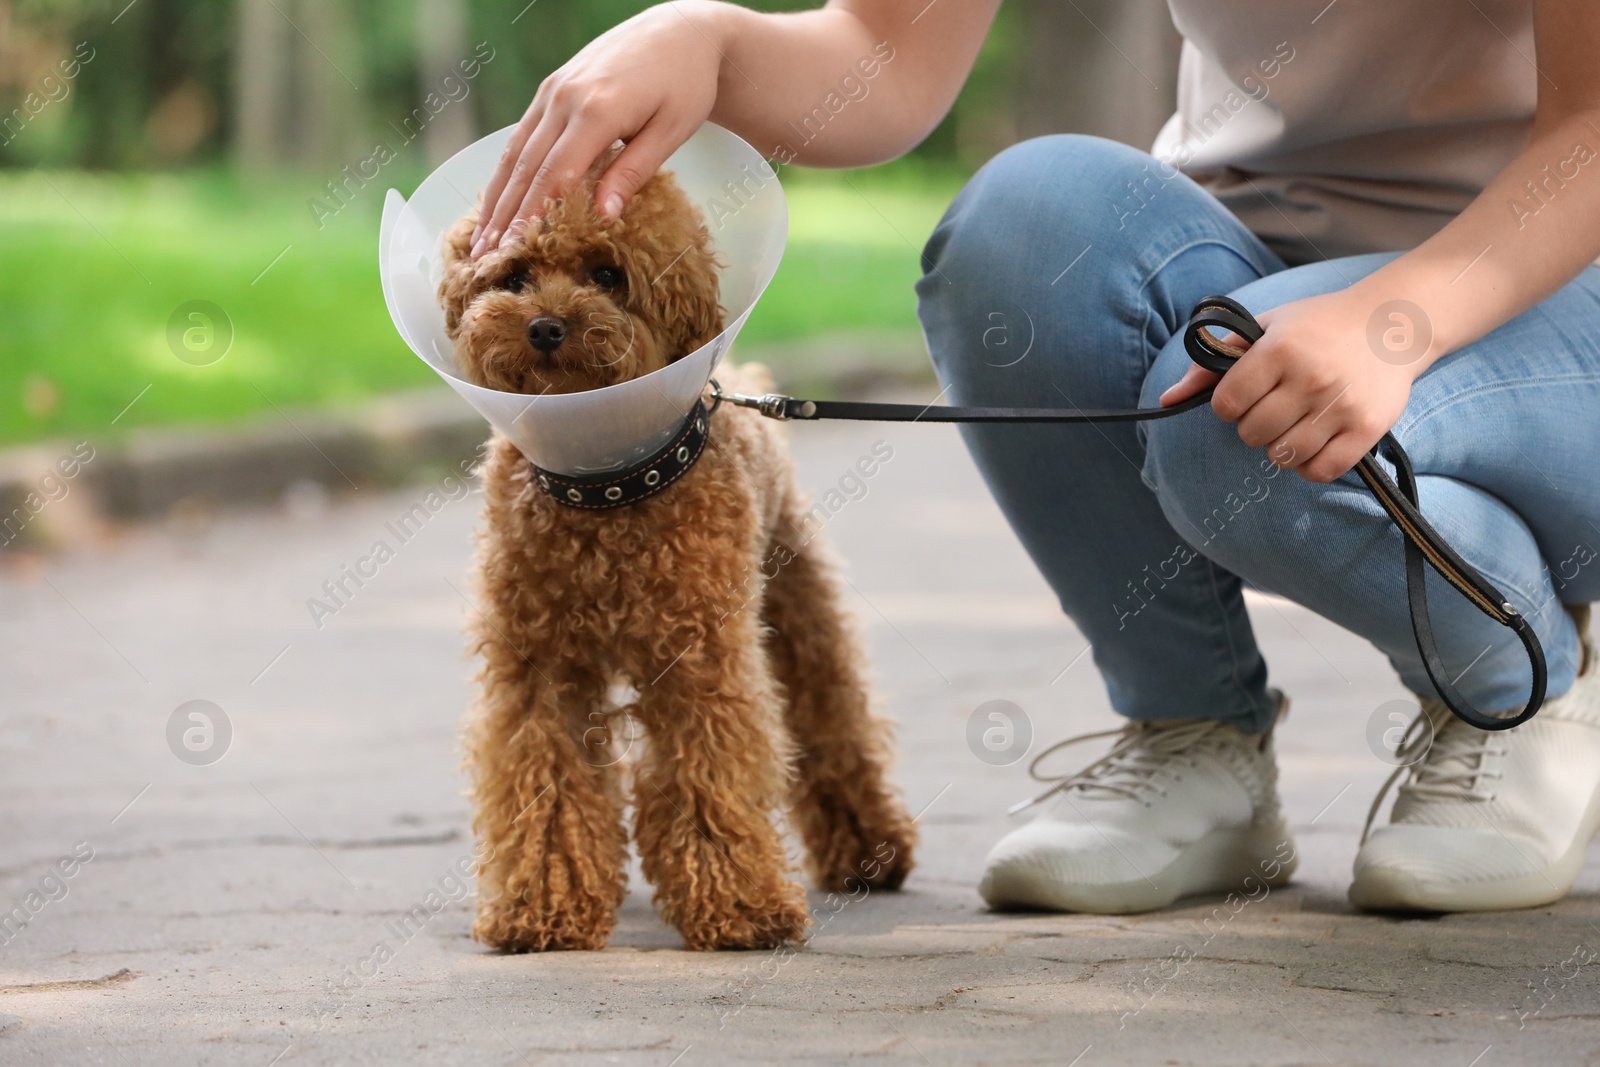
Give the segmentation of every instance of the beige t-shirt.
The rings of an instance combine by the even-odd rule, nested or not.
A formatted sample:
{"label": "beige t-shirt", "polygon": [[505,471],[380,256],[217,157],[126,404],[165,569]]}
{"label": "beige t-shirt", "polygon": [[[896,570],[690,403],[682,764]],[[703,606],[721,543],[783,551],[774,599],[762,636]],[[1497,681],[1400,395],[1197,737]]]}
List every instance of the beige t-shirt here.
{"label": "beige t-shirt", "polygon": [[1161,130],[1151,152],[1206,187],[1291,265],[1350,254],[1411,249],[1440,229],[1468,204],[1526,144],[1537,96],[1530,0],[1168,0],[1174,21],[1183,38],[1176,113]]}

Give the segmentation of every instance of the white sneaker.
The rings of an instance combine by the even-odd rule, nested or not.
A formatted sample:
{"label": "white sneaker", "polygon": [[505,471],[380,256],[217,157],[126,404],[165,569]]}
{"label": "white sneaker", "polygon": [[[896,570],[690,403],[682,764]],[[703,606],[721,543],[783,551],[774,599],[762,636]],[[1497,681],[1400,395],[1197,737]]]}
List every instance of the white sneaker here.
{"label": "white sneaker", "polygon": [[1484,732],[1456,719],[1442,704],[1429,698],[1398,754],[1403,758],[1426,747],[1429,731],[1421,726],[1426,716],[1436,733],[1423,758],[1396,771],[1376,798],[1367,821],[1368,831],[1390,784],[1409,770],[1407,780],[1400,786],[1389,825],[1363,836],[1349,893],[1350,902],[1362,909],[1448,912],[1533,907],[1557,901],[1571,889],[1583,865],[1586,846],[1600,828],[1600,676],[1592,643],[1585,633],[1583,671],[1568,692],[1546,704],[1531,721],[1504,732]]}
{"label": "white sneaker", "polygon": [[[1159,909],[1186,895],[1239,889],[1249,893],[1286,883],[1296,864],[1295,850],[1279,807],[1271,733],[1253,737],[1230,725],[1210,720],[1170,720],[1145,723],[1070,739],[1044,750],[1032,766],[1059,748],[1095,737],[1118,736],[1109,753],[1080,771],[1061,778],[1035,802],[1049,799],[1049,806],[1035,820],[1002,838],[989,854],[978,890],[991,906],[1115,914]],[[1288,704],[1279,692],[1280,719]]]}

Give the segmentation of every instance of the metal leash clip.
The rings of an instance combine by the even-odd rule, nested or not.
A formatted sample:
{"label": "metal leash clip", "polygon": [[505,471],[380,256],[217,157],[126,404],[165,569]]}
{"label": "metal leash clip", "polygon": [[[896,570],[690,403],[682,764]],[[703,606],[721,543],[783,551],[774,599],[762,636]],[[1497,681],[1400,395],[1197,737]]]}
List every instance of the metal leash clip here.
{"label": "metal leash clip", "polygon": [[[710,391],[714,406],[724,401],[740,407],[751,408],[759,411],[765,417],[786,421],[796,418],[807,419],[815,417],[817,407],[813,401],[796,399],[782,394],[769,393],[758,397],[742,394],[724,392],[716,378],[712,377],[709,381]],[[790,404],[797,405],[791,412]]]}

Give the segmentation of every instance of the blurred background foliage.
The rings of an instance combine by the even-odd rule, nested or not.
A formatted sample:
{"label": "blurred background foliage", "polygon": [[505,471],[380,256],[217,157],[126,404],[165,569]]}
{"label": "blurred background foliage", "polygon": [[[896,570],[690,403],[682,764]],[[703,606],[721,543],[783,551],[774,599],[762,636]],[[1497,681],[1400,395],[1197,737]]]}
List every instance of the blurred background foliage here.
{"label": "blurred background foliage", "polygon": [[[0,0],[0,317],[0,442],[54,435],[107,435],[145,424],[234,418],[270,406],[349,402],[375,392],[428,384],[432,373],[407,353],[388,322],[376,280],[376,227],[385,188],[411,189],[433,165],[481,134],[517,120],[540,80],[594,37],[648,5],[634,0]],[[915,338],[913,283],[921,243],[967,174],[1008,143],[1040,133],[1078,129],[1146,145],[1171,107],[1176,41],[1161,0],[1011,0],[951,113],[913,154],[888,166],[853,172],[784,170],[794,224],[784,266],[741,338],[741,348],[849,331]],[[168,319],[180,304],[208,299],[226,311],[235,338],[225,358],[203,367],[177,360],[168,343]],[[769,11],[813,6],[795,0],[757,0],[747,5]],[[475,77],[462,78],[462,61],[475,61]]]}

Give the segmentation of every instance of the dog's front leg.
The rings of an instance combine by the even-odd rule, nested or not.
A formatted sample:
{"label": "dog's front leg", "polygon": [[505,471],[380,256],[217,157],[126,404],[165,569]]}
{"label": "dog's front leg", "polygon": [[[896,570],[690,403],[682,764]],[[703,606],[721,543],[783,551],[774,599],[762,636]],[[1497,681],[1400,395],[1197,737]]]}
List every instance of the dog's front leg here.
{"label": "dog's front leg", "polygon": [[615,769],[596,743],[593,712],[601,706],[603,681],[585,667],[548,663],[538,667],[508,645],[496,629],[484,641],[483,700],[467,739],[475,802],[474,829],[479,842],[478,915],[473,934],[487,944],[510,951],[602,948],[615,924],[615,911],[625,892],[626,841]]}
{"label": "dog's front leg", "polygon": [[802,938],[807,924],[804,891],[786,875],[788,864],[775,820],[787,790],[786,753],[780,750],[779,696],[761,650],[756,612],[706,612],[711,626],[697,633],[686,628],[673,637],[684,650],[639,694],[638,707],[649,745],[636,777],[637,836],[644,873],[656,888],[656,901],[664,919],[679,928],[689,949],[766,948]]}

